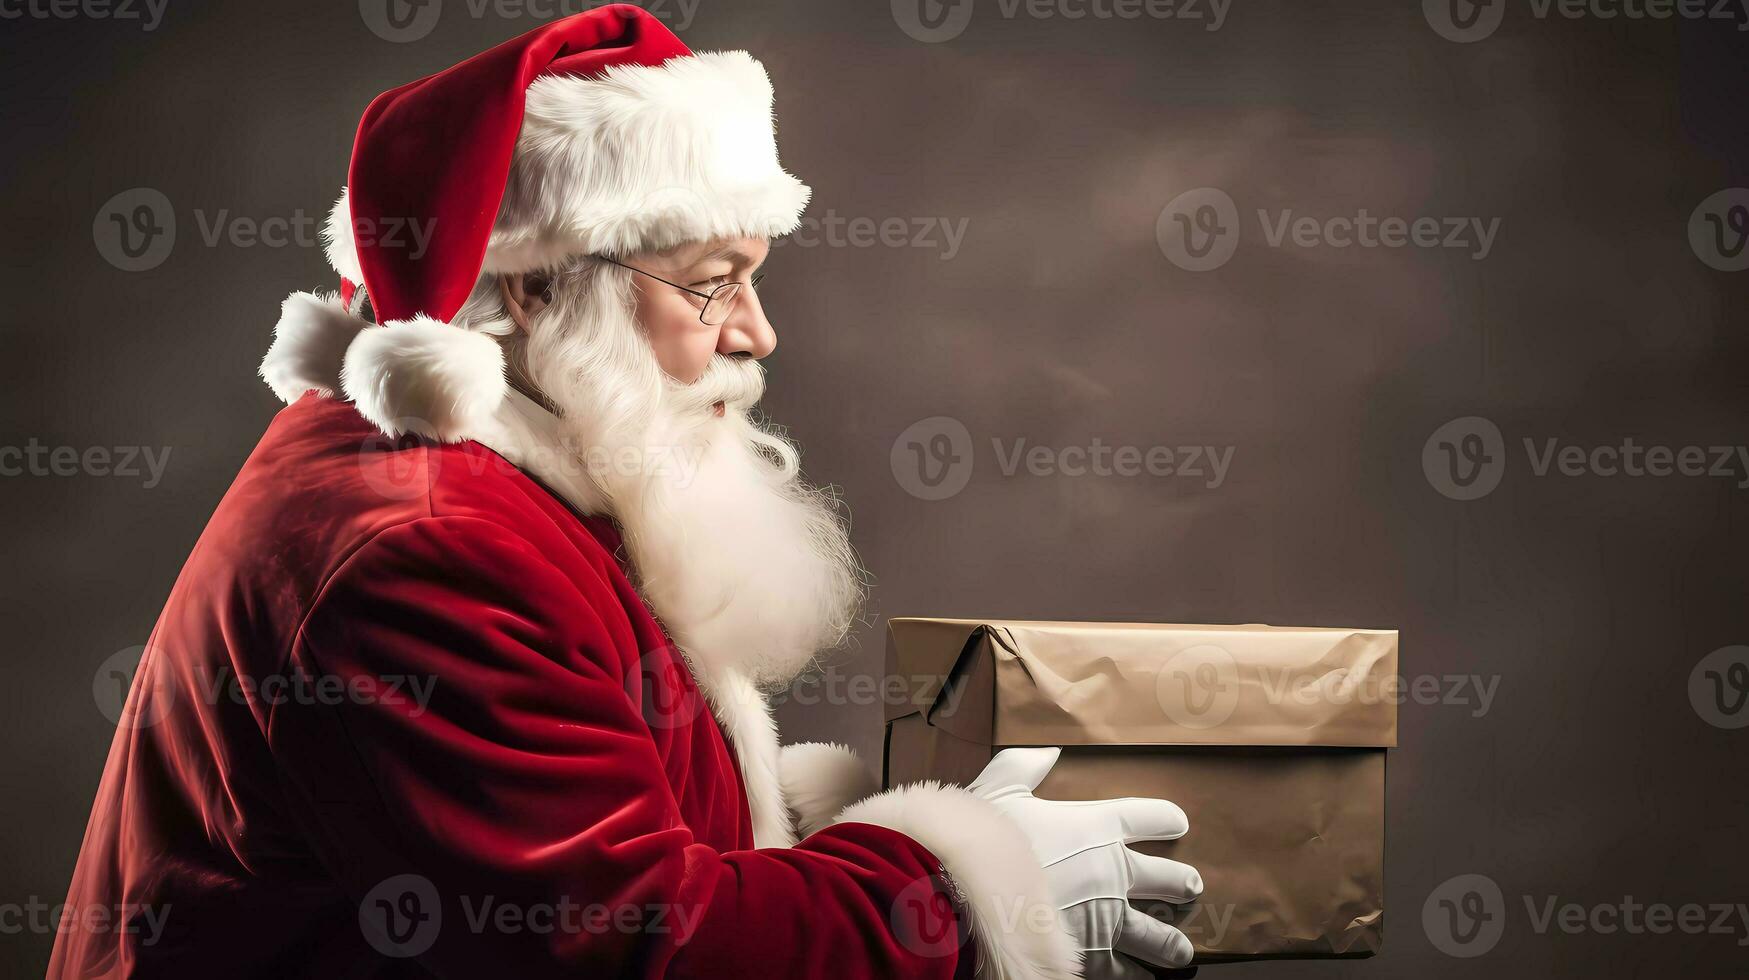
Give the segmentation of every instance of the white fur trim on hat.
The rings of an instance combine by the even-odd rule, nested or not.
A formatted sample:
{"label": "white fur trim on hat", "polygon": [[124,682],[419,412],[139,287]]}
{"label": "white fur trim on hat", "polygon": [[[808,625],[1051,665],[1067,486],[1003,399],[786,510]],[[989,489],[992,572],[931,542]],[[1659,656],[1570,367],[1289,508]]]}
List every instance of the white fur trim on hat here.
{"label": "white fur trim on hat", "polygon": [[523,128],[486,260],[486,271],[513,272],[554,266],[570,255],[600,253],[620,255],[719,237],[775,237],[795,230],[812,191],[779,164],[775,136],[772,87],[764,66],[745,51],[733,50],[672,58],[657,66],[617,65],[595,78],[542,76],[529,86]]}
{"label": "white fur trim on hat", "polygon": [[[678,56],[655,66],[615,65],[598,77],[547,76],[528,87],[523,123],[505,191],[483,265],[483,272],[508,273],[554,268],[573,256],[601,253],[621,255],[721,237],[777,237],[796,230],[812,190],[781,167],[776,146],[772,87],[764,66],[744,50]],[[326,221],[323,236],[330,266],[353,283],[364,282],[345,188]]]}
{"label": "white fur trim on hat", "polygon": [[825,827],[846,807],[877,792],[880,787],[870,771],[851,748],[836,743],[801,743],[782,747],[779,768],[785,802],[794,814],[799,832],[804,838]]}
{"label": "white fur trim on hat", "polygon": [[846,808],[833,823],[869,823],[902,832],[920,844],[939,860],[969,924],[980,955],[979,976],[1001,980],[1067,980],[1080,975],[1080,953],[1059,918],[1042,870],[1024,832],[996,808],[962,788],[926,781],[893,789]]}

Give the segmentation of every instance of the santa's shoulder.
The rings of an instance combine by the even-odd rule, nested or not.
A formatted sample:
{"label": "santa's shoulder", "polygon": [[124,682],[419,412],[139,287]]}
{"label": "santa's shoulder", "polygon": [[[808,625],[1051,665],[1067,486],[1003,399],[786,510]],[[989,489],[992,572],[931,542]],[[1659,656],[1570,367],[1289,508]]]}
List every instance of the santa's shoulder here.
{"label": "santa's shoulder", "polygon": [[[184,572],[205,578],[208,587],[234,595],[282,597],[283,601],[306,608],[340,567],[385,534],[405,540],[411,527],[441,525],[445,541],[511,540],[533,560],[555,568],[589,599],[613,608],[636,596],[626,582],[613,526],[603,519],[581,515],[535,479],[478,441],[442,443],[416,436],[389,438],[345,400],[310,392],[282,409],[274,418],[213,515]],[[450,557],[434,551],[428,559],[438,563]]]}

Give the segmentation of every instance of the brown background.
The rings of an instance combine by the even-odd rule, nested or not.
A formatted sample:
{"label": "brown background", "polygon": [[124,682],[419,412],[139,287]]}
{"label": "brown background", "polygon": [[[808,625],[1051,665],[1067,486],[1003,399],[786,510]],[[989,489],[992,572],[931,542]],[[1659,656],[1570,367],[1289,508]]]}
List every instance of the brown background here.
{"label": "brown background", "polygon": [[[1493,707],[1405,704],[1390,766],[1386,952],[1370,961],[1209,968],[1224,977],[1717,976],[1744,962],[1743,935],[1537,934],[1524,904],[1745,901],[1748,731],[1709,726],[1688,702],[1689,673],[1710,650],[1749,641],[1742,577],[1749,508],[1732,478],[1533,477],[1521,441],[1682,446],[1745,443],[1744,308],[1749,276],[1707,269],[1685,239],[1689,212],[1716,190],[1749,183],[1749,36],[1722,22],[1536,19],[1516,0],[1494,37],[1456,45],[1433,32],[1416,2],[1235,1],[1219,31],[1186,20],[1006,19],[986,0],[957,39],[924,44],[905,34],[885,1],[701,2],[681,36],[695,48],[747,47],[774,75],[784,163],[815,189],[810,215],[965,221],[959,253],[937,247],[782,246],[763,295],[781,334],[768,407],[807,447],[810,472],[843,488],[876,589],[858,648],[835,659],[830,683],[880,671],[882,616],[908,614],[1400,627],[1406,674],[1497,676]],[[537,25],[451,1],[429,38],[393,44],[367,30],[358,3],[170,3],[161,27],[87,18],[3,20],[4,338],[4,444],[171,447],[162,484],[114,476],[0,478],[9,547],[0,591],[11,681],[0,718],[0,903],[62,900],[112,727],[93,702],[93,671],[114,652],[142,642],[203,522],[277,406],[253,372],[288,291],[333,283],[317,247],[206,246],[197,216],[320,217],[342,184],[353,127],[370,96]],[[1254,209],[1501,219],[1487,260],[1444,249],[1267,248]],[[1020,438],[1034,445],[1233,446],[1232,470],[1218,489],[1185,477],[1005,476],[990,446]],[[1176,194],[1208,185],[1237,200],[1244,228],[1235,258],[1212,273],[1179,270],[1155,242],[1155,219]],[[1422,446],[1440,424],[1474,414],[1499,425],[1510,457],[1500,488],[1475,502],[1446,499],[1422,473]],[[93,223],[112,194],[143,185],[174,202],[179,238],[168,260],[146,272],[119,272],[94,246]],[[1422,928],[1422,901],[1458,874],[1488,875],[1505,893],[1505,937],[1482,959],[1447,957]],[[977,447],[969,485],[948,500],[908,494],[889,460],[900,432],[930,415],[959,419]],[[859,686],[829,700],[802,686],[780,711],[790,740],[828,736],[876,747],[880,700]],[[51,936],[0,935],[0,973],[40,974]]]}

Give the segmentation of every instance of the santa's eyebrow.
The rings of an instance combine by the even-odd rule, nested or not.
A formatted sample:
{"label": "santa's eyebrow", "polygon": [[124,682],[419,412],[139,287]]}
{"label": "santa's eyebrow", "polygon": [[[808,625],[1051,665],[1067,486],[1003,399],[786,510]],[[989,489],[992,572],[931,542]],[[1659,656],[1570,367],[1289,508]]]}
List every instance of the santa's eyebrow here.
{"label": "santa's eyebrow", "polygon": [[735,267],[751,267],[753,263],[751,257],[734,246],[724,245],[716,248],[699,259],[699,263],[725,259],[730,261]]}

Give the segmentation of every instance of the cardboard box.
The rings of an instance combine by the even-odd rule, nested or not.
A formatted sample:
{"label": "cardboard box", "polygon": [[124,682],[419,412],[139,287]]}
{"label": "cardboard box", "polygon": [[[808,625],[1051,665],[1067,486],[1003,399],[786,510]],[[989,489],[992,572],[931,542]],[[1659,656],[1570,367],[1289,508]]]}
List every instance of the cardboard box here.
{"label": "cardboard box", "polygon": [[1120,624],[902,618],[888,620],[887,666],[892,697],[887,704],[883,778],[888,787],[925,778],[969,783],[998,749],[1014,746],[1064,746],[1063,757],[1036,793],[1065,801],[1142,795],[1172,800],[1189,815],[1190,833],[1178,841],[1134,845],[1195,866],[1206,881],[1202,899],[1188,906],[1147,905],[1193,940],[1197,963],[1290,957],[1349,957],[1373,955],[1382,944],[1385,748],[1396,745],[1396,705],[1400,699],[1395,630],[1198,625]]}

